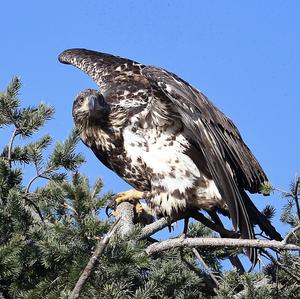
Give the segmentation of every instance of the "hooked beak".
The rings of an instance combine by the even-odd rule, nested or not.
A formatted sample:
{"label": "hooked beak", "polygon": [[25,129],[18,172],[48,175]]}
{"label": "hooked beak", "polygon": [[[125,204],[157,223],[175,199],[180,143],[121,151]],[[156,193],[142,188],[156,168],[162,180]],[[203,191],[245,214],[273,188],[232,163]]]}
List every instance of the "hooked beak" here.
{"label": "hooked beak", "polygon": [[103,97],[94,95],[90,95],[88,98],[88,107],[91,112],[93,111],[96,112],[101,112],[106,113],[104,112],[109,112],[109,106],[105,101]]}
{"label": "hooked beak", "polygon": [[92,110],[96,110],[97,102],[97,97],[93,95],[91,96],[89,96],[88,100],[88,104],[89,110],[94,111]]}

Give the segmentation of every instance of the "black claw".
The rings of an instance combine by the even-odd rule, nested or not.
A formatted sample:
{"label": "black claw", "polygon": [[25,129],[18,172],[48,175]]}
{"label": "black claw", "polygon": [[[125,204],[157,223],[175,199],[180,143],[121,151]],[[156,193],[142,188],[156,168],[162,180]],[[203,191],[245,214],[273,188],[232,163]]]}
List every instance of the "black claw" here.
{"label": "black claw", "polygon": [[113,214],[109,213],[109,210],[115,210],[117,206],[117,204],[114,197],[113,197],[108,204],[105,210],[107,216],[109,217]]}
{"label": "black claw", "polygon": [[108,205],[105,210],[105,212],[108,218],[109,217],[113,214],[109,212],[110,208]]}

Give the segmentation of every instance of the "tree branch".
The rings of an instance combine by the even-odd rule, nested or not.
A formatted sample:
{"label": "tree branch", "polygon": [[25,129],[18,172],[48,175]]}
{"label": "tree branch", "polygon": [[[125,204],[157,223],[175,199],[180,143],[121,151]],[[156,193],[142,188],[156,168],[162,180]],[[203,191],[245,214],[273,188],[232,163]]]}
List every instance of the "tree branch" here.
{"label": "tree branch", "polygon": [[300,181],[300,177],[297,177],[296,180],[295,186],[293,191],[292,192],[293,198],[295,201],[297,213],[297,215],[300,222],[300,208],[298,196],[298,190]]}
{"label": "tree branch", "polygon": [[127,236],[133,231],[134,227],[134,205],[128,202],[123,202],[118,205],[117,205],[116,209],[113,213],[115,217],[120,219],[120,220],[116,228],[116,233],[121,239]]}
{"label": "tree branch", "polygon": [[205,262],[201,256],[196,248],[192,248],[192,250],[195,256],[203,267],[208,274],[211,278],[217,287],[219,286],[219,283],[216,277]]}
{"label": "tree branch", "polygon": [[[227,231],[224,226],[221,220],[217,214],[215,213],[217,212],[208,212],[213,221],[220,227],[224,230],[223,231],[219,231],[220,236],[223,238],[239,238],[240,236],[240,234],[236,232],[232,231]],[[237,254],[233,255],[229,255],[228,258],[231,263],[237,270],[239,274],[241,274],[245,273],[245,271],[244,267],[239,258]]]}
{"label": "tree branch", "polygon": [[80,293],[87,280],[91,274],[94,267],[96,263],[99,258],[103,253],[111,238],[114,234],[116,230],[117,225],[119,222],[121,218],[117,218],[115,222],[111,227],[106,236],[97,243],[94,253],[90,259],[78,280],[68,299],[74,299],[79,298]]}
{"label": "tree branch", "polygon": [[[216,227],[213,222],[208,219],[202,214],[196,211],[188,211],[184,213],[183,213],[179,216],[171,218],[164,218],[166,217],[161,218],[154,222],[145,226],[141,231],[140,236],[139,234],[138,240],[146,239],[148,237],[164,228],[171,225],[173,223],[187,217],[191,217],[198,221],[202,222],[203,224],[216,231],[219,231],[213,228],[217,228]],[[233,233],[229,235],[232,237],[234,232],[231,232]],[[230,232],[225,229],[224,232]]]}
{"label": "tree branch", "polygon": [[161,218],[158,220],[150,224],[145,226],[141,231],[140,235],[138,236],[138,240],[146,239],[148,237],[164,228],[168,226],[174,222],[179,220],[183,218],[183,217],[181,218],[175,218],[167,220],[166,218]]}
{"label": "tree branch", "polygon": [[282,242],[282,243],[287,244],[288,241],[291,236],[294,235],[295,237],[295,233],[299,230],[300,230],[300,225],[299,225],[295,227],[287,234]]}
{"label": "tree branch", "polygon": [[15,128],[12,134],[8,147],[8,152],[7,157],[9,164],[10,169],[11,167],[11,159],[12,161],[11,157],[13,144],[15,138],[19,133],[18,134],[18,130],[19,129]]}
{"label": "tree branch", "polygon": [[230,237],[239,236],[238,232],[230,231],[213,222],[207,218],[201,213],[197,211],[189,211],[179,216],[181,217],[176,217],[167,219],[165,218],[161,218],[158,220],[150,224],[145,226],[141,231],[140,236],[139,234],[138,240],[141,240],[146,238],[175,222],[180,220],[186,217],[191,217],[200,222],[211,229],[221,234],[225,237]]}
{"label": "tree branch", "polygon": [[300,250],[300,246],[292,244],[285,244],[280,241],[271,240],[251,239],[243,239],[221,238],[185,238],[187,239],[180,238],[176,238],[163,241],[149,245],[146,250],[147,254],[151,255],[158,252],[174,248],[183,247],[191,247],[189,248],[198,247],[235,247],[240,248],[244,247],[259,248],[271,248],[287,250]]}
{"label": "tree branch", "polygon": [[280,268],[290,276],[295,279],[298,283],[300,283],[300,279],[298,275],[299,274],[294,274],[292,270],[282,264],[277,260],[269,253],[265,250],[263,250],[264,254],[268,256],[269,258],[273,263],[274,264],[278,267]]}

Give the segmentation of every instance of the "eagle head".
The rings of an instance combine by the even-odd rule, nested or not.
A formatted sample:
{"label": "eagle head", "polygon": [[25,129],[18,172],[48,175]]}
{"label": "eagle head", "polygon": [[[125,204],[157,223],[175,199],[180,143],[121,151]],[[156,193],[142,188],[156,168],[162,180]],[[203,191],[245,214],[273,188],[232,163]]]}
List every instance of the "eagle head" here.
{"label": "eagle head", "polygon": [[110,111],[110,106],[105,100],[103,96],[99,91],[91,89],[86,89],[79,94],[76,98],[73,104],[73,108],[72,112],[74,120],[76,127],[82,128],[90,124],[95,123],[99,124],[99,122],[106,120],[108,115]]}

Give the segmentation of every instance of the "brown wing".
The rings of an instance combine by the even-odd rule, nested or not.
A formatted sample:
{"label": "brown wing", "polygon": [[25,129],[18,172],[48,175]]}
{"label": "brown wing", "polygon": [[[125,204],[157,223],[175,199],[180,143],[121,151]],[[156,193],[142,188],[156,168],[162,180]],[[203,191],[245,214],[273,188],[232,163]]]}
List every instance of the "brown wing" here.
{"label": "brown wing", "polygon": [[139,88],[144,88],[144,84],[148,81],[142,80],[143,76],[139,73],[144,66],[132,60],[109,54],[85,49],[81,49],[69,49],[64,51],[59,55],[58,59],[61,63],[70,64],[80,69],[89,75],[97,84],[101,89],[102,94],[105,95],[111,93],[111,89],[113,89],[113,93],[117,93],[119,89],[122,90],[124,86],[128,85],[128,81],[134,80],[136,84],[134,87],[136,91]]}
{"label": "brown wing", "polygon": [[[161,92],[161,96],[165,101],[166,97],[172,104],[172,109],[176,111],[181,117],[182,121],[189,133],[190,140],[195,143],[205,159],[212,177],[216,184],[222,196],[228,205],[230,214],[235,228],[239,227],[243,238],[254,238],[254,232],[243,198],[245,189],[251,192],[258,192],[260,184],[267,179],[261,167],[249,149],[243,141],[239,132],[232,122],[220,111],[201,93],[184,81],[175,75],[160,68],[150,67],[146,67],[142,72],[148,79],[152,85],[153,91],[158,99],[157,93]],[[256,261],[256,250],[249,249],[249,254],[252,261]]]}

